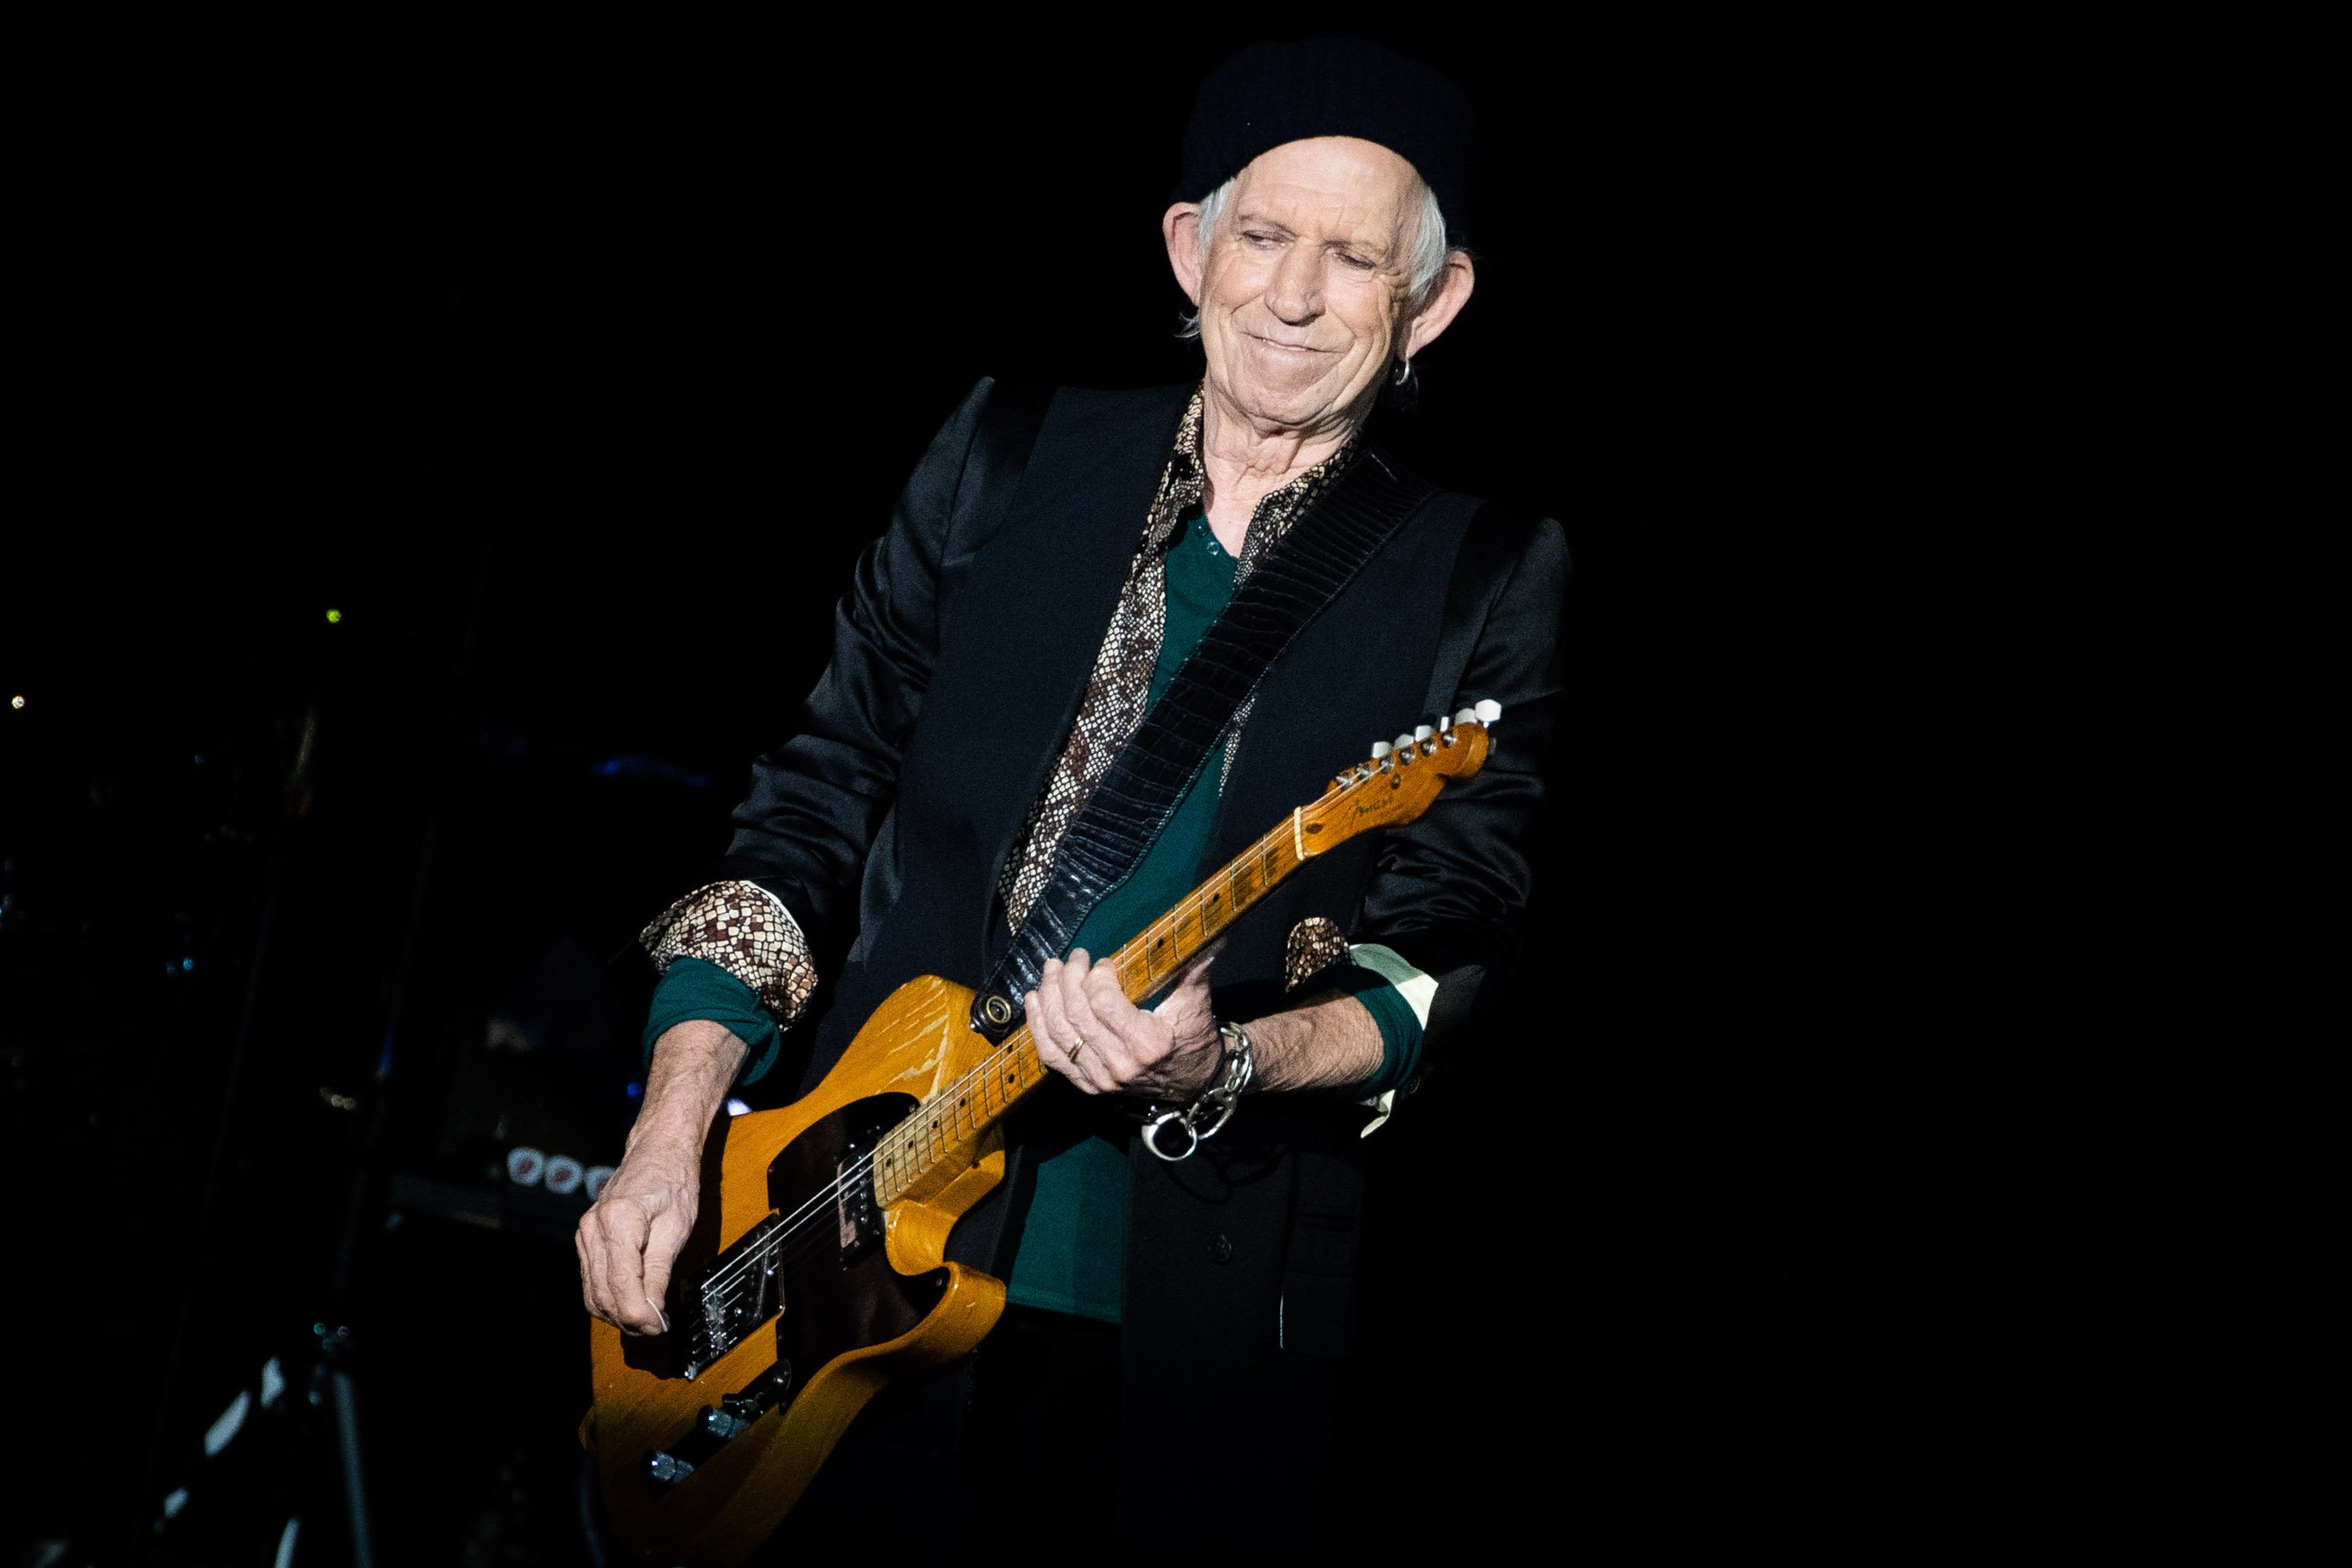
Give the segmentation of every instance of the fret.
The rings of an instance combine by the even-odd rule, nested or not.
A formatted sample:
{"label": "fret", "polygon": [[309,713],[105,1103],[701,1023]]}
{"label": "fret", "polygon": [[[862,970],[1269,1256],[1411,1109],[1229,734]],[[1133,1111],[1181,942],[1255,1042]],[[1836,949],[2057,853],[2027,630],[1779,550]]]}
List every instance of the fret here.
{"label": "fret", "polygon": [[[1163,988],[1171,977],[1308,859],[1307,833],[1316,832],[1318,852],[1371,826],[1384,826],[1418,816],[1421,802],[1405,800],[1402,810],[1389,805],[1395,784],[1383,759],[1376,772],[1368,764],[1361,775],[1342,774],[1323,800],[1302,807],[1219,869],[1110,956],[1123,992],[1138,1002]],[[881,1201],[888,1202],[920,1186],[933,1170],[951,1159],[969,1160],[972,1149],[1001,1117],[1050,1077],[1025,1028],[879,1141],[873,1160]],[[1446,776],[1475,771],[1485,755],[1483,743],[1474,750],[1446,751],[1436,768]],[[1390,779],[1374,800],[1360,799],[1344,815],[1340,803],[1375,779]],[[1439,747],[1425,741],[1413,760],[1440,757]],[[1474,733],[1468,715],[1457,715],[1453,727],[1461,734]]]}

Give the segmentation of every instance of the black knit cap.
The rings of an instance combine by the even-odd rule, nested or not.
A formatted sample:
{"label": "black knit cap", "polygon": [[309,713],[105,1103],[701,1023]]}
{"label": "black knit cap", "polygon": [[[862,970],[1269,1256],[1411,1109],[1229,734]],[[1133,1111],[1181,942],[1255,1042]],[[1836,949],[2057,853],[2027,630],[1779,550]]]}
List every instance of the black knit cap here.
{"label": "black knit cap", "polygon": [[1361,38],[1326,38],[1252,45],[1213,69],[1200,87],[1182,143],[1182,171],[1171,201],[1200,201],[1263,152],[1289,142],[1325,136],[1351,136],[1379,143],[1404,157],[1432,189],[1446,224],[1449,242],[1458,244],[1470,230],[1478,146],[1476,120],[1462,90],[1433,68]]}

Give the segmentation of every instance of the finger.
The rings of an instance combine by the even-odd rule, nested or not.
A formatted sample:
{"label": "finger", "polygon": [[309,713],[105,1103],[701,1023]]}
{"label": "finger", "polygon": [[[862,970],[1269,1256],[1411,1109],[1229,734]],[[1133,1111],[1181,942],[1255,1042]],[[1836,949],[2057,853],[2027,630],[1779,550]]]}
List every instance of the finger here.
{"label": "finger", "polygon": [[1078,1036],[1061,1012],[1058,988],[1052,982],[1051,963],[1039,989],[1032,991],[1024,998],[1032,1039],[1038,1045],[1041,1063],[1083,1089],[1087,1086],[1073,1054]]}
{"label": "finger", "polygon": [[615,1322],[628,1331],[648,1333],[659,1331],[660,1318],[647,1301],[644,1279],[644,1254],[652,1219],[641,1201],[626,1199],[607,1205],[607,1245],[603,1276],[606,1296]]}
{"label": "finger", "polygon": [[1071,957],[1048,980],[1055,990],[1060,1013],[1081,1037],[1089,1036],[1094,1033],[1097,1022],[1086,989],[1086,982],[1090,969],[1083,949],[1075,949]]}
{"label": "finger", "polygon": [[692,1216],[670,1209],[655,1218],[650,1228],[644,1260],[644,1292],[649,1306],[656,1312],[662,1331],[667,1332],[669,1324],[664,1305],[675,1261],[692,1229]]}
{"label": "finger", "polygon": [[1166,1054],[1165,1027],[1133,1005],[1122,990],[1114,966],[1105,965],[1095,968],[1083,984],[1085,1001],[1097,1026],[1091,1038],[1100,1045],[1122,1086],[1136,1072]]}
{"label": "finger", "polygon": [[1072,1080],[1091,1095],[1115,1091],[1118,1084],[1100,1054],[1106,1032],[1094,1018],[1084,988],[1090,963],[1084,949],[1074,949],[1070,957],[1041,980],[1041,990],[1053,993],[1047,1004],[1062,1031],[1060,1038],[1070,1053]]}
{"label": "finger", "polygon": [[614,1322],[611,1305],[605,1285],[605,1246],[600,1212],[593,1206],[584,1217],[577,1235],[583,1261],[583,1295],[591,1314],[602,1320]]}
{"label": "finger", "polygon": [[1169,1022],[1175,1034],[1180,1035],[1213,1016],[1210,972],[1224,945],[1222,938],[1180,969],[1174,982],[1151,1011]]}
{"label": "finger", "polygon": [[1094,1093],[1118,1093],[1124,1086],[1125,1079],[1132,1071],[1131,1053],[1112,1020],[1106,1017],[1097,1002],[1096,988],[1108,982],[1117,996],[1116,965],[1093,963],[1082,949],[1074,949],[1071,960],[1058,975],[1064,1014],[1080,1042],[1079,1064]]}
{"label": "finger", "polygon": [[592,1271],[586,1236],[587,1219],[585,1215],[575,1232],[575,1244],[581,1280],[581,1293],[584,1308],[592,1316],[599,1316],[592,1281]]}
{"label": "finger", "polygon": [[1216,968],[1216,960],[1225,950],[1225,939],[1221,937],[1183,961],[1183,968],[1176,971],[1176,985],[1188,985],[1192,982],[1209,980],[1209,971]]}

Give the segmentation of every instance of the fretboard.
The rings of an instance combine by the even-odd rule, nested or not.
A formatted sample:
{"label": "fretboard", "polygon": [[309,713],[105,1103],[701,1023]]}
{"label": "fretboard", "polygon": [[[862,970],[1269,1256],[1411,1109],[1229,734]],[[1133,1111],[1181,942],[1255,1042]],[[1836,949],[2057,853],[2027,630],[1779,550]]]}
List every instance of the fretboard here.
{"label": "fretboard", "polygon": [[[961,1168],[986,1130],[1049,1076],[1025,1024],[1013,1032],[970,1075],[926,1102],[879,1142],[873,1158],[876,1200],[885,1205],[941,1183],[942,1173]],[[1164,988],[1176,972],[1301,863],[1307,834],[1314,829],[1296,811],[1168,910],[1110,957],[1125,996],[1137,1003]]]}

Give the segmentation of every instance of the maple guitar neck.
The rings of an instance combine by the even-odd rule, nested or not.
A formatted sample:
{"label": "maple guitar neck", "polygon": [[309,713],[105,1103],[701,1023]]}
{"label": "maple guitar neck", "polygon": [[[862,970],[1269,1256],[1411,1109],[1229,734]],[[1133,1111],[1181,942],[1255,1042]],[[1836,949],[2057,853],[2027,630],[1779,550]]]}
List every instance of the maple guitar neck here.
{"label": "maple guitar neck", "polygon": [[[1319,799],[1295,810],[1128,942],[1109,959],[1127,999],[1140,1003],[1301,864],[1361,832],[1414,820],[1451,778],[1470,776],[1483,765],[1490,742],[1486,727],[1500,709],[1483,704],[1433,729],[1429,726],[1375,747],[1371,758],[1334,777]],[[940,1173],[959,1167],[996,1122],[1050,1076],[1025,1023],[1010,1034],[981,1066],[935,1094],[883,1139],[873,1155],[875,1198],[884,1205],[923,1195],[938,1184]]]}
{"label": "maple guitar neck", "polygon": [[[779,1525],[866,1402],[895,1378],[966,1355],[997,1323],[1006,1298],[1004,1283],[946,1255],[953,1227],[1004,1177],[1005,1116],[1049,1076],[1025,1025],[994,1046],[970,1028],[971,991],[928,974],[906,980],[876,1008],[820,1083],[791,1106],[729,1119],[708,1149],[707,1241],[672,1277],[670,1329],[656,1340],[627,1340],[609,1322],[590,1330],[596,1402],[584,1426],[616,1537],[641,1561],[710,1565],[740,1562]],[[1107,959],[1126,997],[1142,1003],[1304,863],[1357,835],[1415,820],[1451,779],[1477,772],[1487,758],[1491,703],[1376,747]]]}

